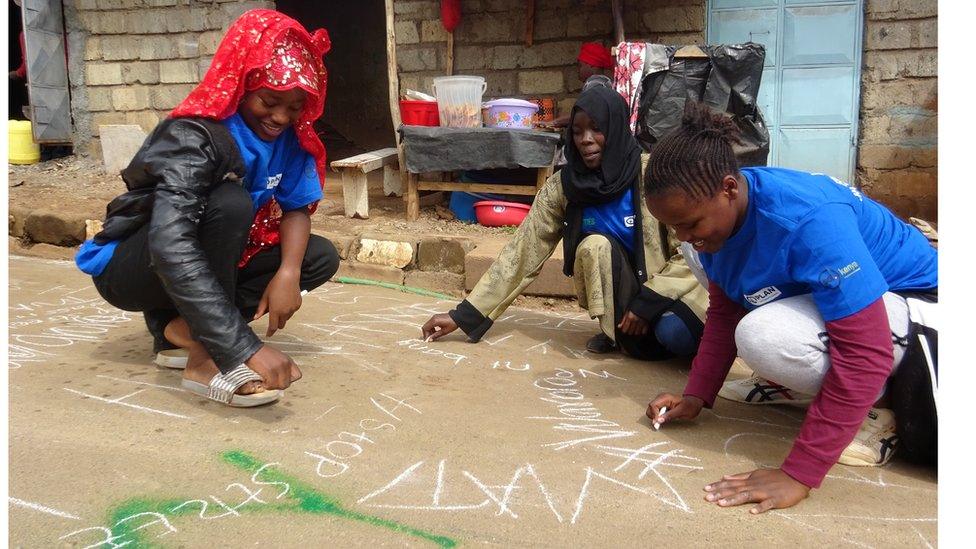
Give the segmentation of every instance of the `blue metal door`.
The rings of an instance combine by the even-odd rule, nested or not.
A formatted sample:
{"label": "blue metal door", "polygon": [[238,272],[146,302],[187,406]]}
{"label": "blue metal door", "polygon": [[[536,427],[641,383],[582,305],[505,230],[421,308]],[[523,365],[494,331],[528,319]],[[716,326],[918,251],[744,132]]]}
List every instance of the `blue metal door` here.
{"label": "blue metal door", "polygon": [[825,173],[848,182],[854,182],[859,101],[863,19],[863,0],[812,1],[790,0],[708,0],[707,43],[712,44],[728,44],[752,41],[763,44],[767,51],[761,86],[757,100],[769,127],[771,144],[769,165]]}

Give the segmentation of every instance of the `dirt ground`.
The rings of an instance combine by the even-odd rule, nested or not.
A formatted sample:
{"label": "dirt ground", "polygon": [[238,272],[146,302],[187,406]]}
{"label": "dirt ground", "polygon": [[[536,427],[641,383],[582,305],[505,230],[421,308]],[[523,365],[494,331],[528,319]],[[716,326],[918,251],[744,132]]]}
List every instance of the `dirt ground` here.
{"label": "dirt ground", "polygon": [[[10,165],[8,170],[9,208],[54,210],[72,214],[83,214],[92,219],[102,219],[108,202],[125,191],[125,185],[120,176],[105,174],[100,160],[89,156],[76,155],[27,166]],[[382,171],[378,170],[370,175],[370,219],[349,219],[343,215],[343,202],[340,175],[330,172],[326,182],[325,195],[316,213],[312,215],[313,230],[329,233],[355,235],[367,232],[412,237],[438,236],[465,236],[473,238],[507,238],[514,232],[514,228],[496,228],[443,219],[447,197],[440,192],[426,199],[419,220],[412,222],[405,221],[405,205],[401,197],[386,197],[382,190]],[[75,249],[10,241],[11,253],[54,259],[72,259]],[[515,302],[516,306],[555,311],[579,311],[575,299],[520,296]]]}
{"label": "dirt ground", "polygon": [[[9,202],[11,207],[51,209],[88,215],[93,219],[103,219],[106,203],[126,190],[120,175],[104,173],[101,160],[90,156],[75,155],[28,166],[10,165],[8,170]],[[443,216],[447,198],[442,192],[422,200],[421,218],[413,223],[405,221],[405,205],[402,198],[384,196],[382,190],[382,171],[378,170],[370,174],[370,220],[348,219],[343,214],[343,202],[340,176],[330,171],[326,181],[325,196],[313,218],[313,229],[344,234],[356,234],[364,231],[407,235],[465,235],[475,237],[490,235],[504,236],[513,233],[512,228],[495,228],[444,219],[438,216],[438,203]]]}
{"label": "dirt ground", "polygon": [[821,488],[796,507],[752,517],[746,507],[722,509],[703,500],[702,486],[724,474],[777,465],[787,453],[803,418],[803,409],[719,402],[694,423],[653,430],[643,413],[648,399],[662,390],[680,390],[687,376],[687,361],[642,363],[617,355],[592,355],[580,350],[598,326],[582,313],[509,309],[480,344],[468,344],[459,333],[429,345],[417,339],[421,322],[454,304],[382,288],[328,284],[309,294],[301,311],[270,342],[294,356],[305,374],[278,403],[257,409],[230,409],[181,390],[179,372],[151,366],[151,342],[139,316],[109,307],[70,262],[16,257],[9,259],[9,545],[23,547],[217,547],[272,544],[279,547],[440,546],[596,547],[659,546],[933,547],[937,545],[937,473],[895,460],[883,469],[835,466]]}

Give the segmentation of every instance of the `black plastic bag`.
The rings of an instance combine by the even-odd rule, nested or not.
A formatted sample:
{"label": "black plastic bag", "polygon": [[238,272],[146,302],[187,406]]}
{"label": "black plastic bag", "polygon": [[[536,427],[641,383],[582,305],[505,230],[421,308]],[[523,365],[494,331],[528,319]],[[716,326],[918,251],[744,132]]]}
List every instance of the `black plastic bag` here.
{"label": "black plastic bag", "polygon": [[734,151],[741,166],[766,165],[769,149],[769,132],[756,101],[764,66],[765,50],[763,45],[749,42],[744,44],[699,46],[708,57],[688,57],[675,59],[674,55],[680,48],[672,45],[666,49],[669,62],[669,69],[647,74],[642,81],[636,138],[645,150],[650,151],[658,141],[680,125],[685,102],[689,99],[701,101],[713,109],[730,114],[742,133],[743,145],[734,145]]}

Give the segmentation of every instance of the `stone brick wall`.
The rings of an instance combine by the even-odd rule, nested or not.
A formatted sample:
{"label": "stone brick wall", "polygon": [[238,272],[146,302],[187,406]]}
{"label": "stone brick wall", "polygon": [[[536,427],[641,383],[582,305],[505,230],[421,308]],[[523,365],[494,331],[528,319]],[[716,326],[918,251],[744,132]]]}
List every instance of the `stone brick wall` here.
{"label": "stone brick wall", "polygon": [[219,42],[229,24],[246,10],[257,8],[274,8],[274,1],[210,0],[70,0],[64,3],[69,45],[69,78],[72,83],[72,108],[76,129],[76,145],[84,152],[98,134],[98,126],[106,124],[138,124],[148,132],[185,97],[206,71]]}
{"label": "stone brick wall", "polygon": [[[139,124],[148,131],[191,90],[207,67],[225,28],[244,10],[260,7],[274,8],[274,1],[240,0],[68,0],[65,4],[69,46],[69,77],[72,83],[72,107],[80,150],[84,150],[100,124]],[[902,215],[937,219],[937,0],[866,0],[857,179],[866,191]],[[454,74],[484,75],[488,83],[486,97],[554,97],[562,112],[567,112],[579,90],[575,59],[580,43],[595,40],[612,43],[612,19],[606,0],[537,0],[533,47],[524,48],[525,4],[522,0],[464,0],[462,22],[455,33]],[[433,77],[446,74],[447,36],[439,21],[439,0],[396,0],[394,6],[400,91],[409,88],[429,92]],[[705,32],[705,4],[703,0],[627,0],[624,17],[627,39],[673,44],[703,43]]]}
{"label": "stone brick wall", "polygon": [[[578,80],[576,58],[582,42],[598,40],[609,46],[613,41],[613,25],[608,1],[602,0],[536,0],[533,46],[526,49],[523,39],[526,26],[525,2],[521,0],[462,0],[462,24],[455,30],[454,74],[485,76],[487,83],[485,98],[510,97],[554,97],[561,112],[568,112],[582,84]],[[445,75],[447,63],[447,34],[440,23],[439,0],[397,0],[394,5],[400,90],[413,89],[431,93],[432,77]],[[700,43],[704,41],[705,10],[702,0],[657,0],[653,2],[630,0],[625,9],[625,32],[628,38],[671,44]]]}
{"label": "stone brick wall", "polygon": [[[937,219],[937,0],[866,0],[857,181],[866,191],[901,215]],[[519,0],[463,0],[461,24],[455,32],[455,74],[471,74],[487,77],[486,98],[555,96],[562,112],[567,112],[580,88],[574,60],[581,42],[599,40],[611,45],[613,32],[609,3],[604,0],[537,0],[533,47],[525,48],[523,40],[526,18],[525,3]],[[400,87],[430,92],[432,77],[446,74],[446,34],[439,22],[439,1],[430,0],[397,0],[394,7]],[[625,33],[628,39],[670,44],[704,43],[706,10],[704,0],[628,0],[625,4]]]}
{"label": "stone brick wall", "polygon": [[861,186],[868,194],[889,206],[898,214],[937,220],[937,0],[866,0],[866,7],[858,165],[858,179]]}

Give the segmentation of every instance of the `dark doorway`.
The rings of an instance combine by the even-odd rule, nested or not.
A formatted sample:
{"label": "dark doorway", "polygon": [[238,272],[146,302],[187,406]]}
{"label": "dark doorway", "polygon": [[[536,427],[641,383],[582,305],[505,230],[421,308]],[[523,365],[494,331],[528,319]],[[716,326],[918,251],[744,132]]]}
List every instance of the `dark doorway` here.
{"label": "dark doorway", "polygon": [[28,103],[28,94],[21,38],[22,32],[22,22],[21,7],[12,0],[8,0],[8,73],[9,85],[8,108],[8,119],[15,120],[26,120],[23,109]]}
{"label": "dark doorway", "polygon": [[329,33],[332,44],[331,51],[324,57],[329,79],[324,113],[316,127],[325,145],[330,159],[339,159],[366,151],[395,145],[395,140],[389,105],[385,20],[385,4],[382,0],[311,2],[296,0],[277,0],[276,5],[278,10],[296,19],[311,31],[324,27]]}

